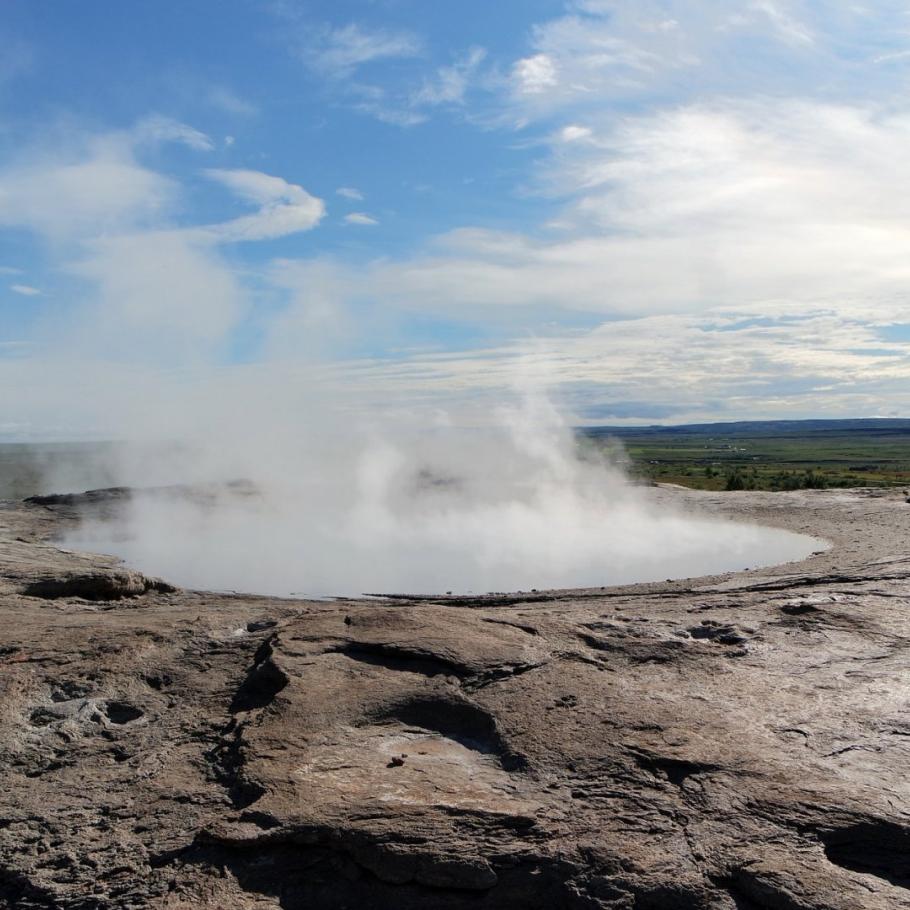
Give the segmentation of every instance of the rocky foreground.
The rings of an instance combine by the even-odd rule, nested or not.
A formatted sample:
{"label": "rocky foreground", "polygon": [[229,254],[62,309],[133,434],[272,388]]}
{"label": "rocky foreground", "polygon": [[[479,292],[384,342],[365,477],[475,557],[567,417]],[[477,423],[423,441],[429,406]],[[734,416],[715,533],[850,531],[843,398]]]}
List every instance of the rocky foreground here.
{"label": "rocky foreground", "polygon": [[398,908],[661,908],[910,909],[910,507],[899,493],[662,494],[710,509],[814,534],[834,542],[832,549],[797,565],[659,585],[495,597],[307,602],[177,590],[97,556],[60,551],[52,541],[84,512],[112,509],[130,493],[117,491],[0,506],[0,906],[12,908]]}

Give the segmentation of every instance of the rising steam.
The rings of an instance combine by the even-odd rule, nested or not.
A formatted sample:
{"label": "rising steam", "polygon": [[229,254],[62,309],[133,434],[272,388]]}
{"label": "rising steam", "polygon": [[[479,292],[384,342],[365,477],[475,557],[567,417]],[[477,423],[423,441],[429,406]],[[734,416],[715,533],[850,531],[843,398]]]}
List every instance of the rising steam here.
{"label": "rising steam", "polygon": [[[802,558],[819,545],[816,540],[769,529],[686,515],[629,481],[619,466],[601,457],[582,457],[570,428],[541,393],[525,391],[514,406],[500,410],[493,429],[457,429],[438,419],[433,427],[391,421],[349,424],[311,422],[256,439],[243,432],[156,454],[158,481],[245,479],[245,483],[136,496],[120,520],[87,523],[67,542],[72,546],[112,552],[136,566],[188,587],[288,595],[353,595],[366,592],[459,593],[598,586],[688,576]],[[138,463],[133,449],[131,470],[134,481]]]}

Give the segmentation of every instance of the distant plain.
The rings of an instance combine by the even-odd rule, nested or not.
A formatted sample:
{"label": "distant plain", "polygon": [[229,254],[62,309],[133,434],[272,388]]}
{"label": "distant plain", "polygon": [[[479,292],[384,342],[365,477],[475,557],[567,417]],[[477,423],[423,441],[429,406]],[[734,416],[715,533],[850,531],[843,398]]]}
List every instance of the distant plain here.
{"label": "distant plain", "polygon": [[894,419],[763,421],[679,426],[627,427],[589,427],[580,432],[583,447],[610,448],[622,442],[632,475],[647,481],[677,484],[696,489],[715,490],[735,489],[776,490],[839,487],[877,487],[910,486],[910,420]]}

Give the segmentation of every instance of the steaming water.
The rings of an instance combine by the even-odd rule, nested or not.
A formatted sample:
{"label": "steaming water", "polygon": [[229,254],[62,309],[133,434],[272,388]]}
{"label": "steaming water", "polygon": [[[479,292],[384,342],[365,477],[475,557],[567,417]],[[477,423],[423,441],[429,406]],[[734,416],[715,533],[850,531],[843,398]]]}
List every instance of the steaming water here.
{"label": "steaming water", "polygon": [[[482,514],[463,522],[457,533],[475,534],[476,545],[458,544],[451,528],[420,525],[407,534],[399,528],[387,529],[386,542],[359,546],[328,528],[323,538],[298,540],[282,531],[277,539],[268,519],[237,515],[220,518],[217,526],[192,519],[182,532],[173,533],[174,523],[187,518],[183,507],[158,505],[144,510],[146,518],[155,517],[146,534],[127,536],[106,534],[100,525],[68,541],[71,546],[118,555],[129,565],[189,588],[289,596],[353,596],[364,593],[462,594],[556,588],[584,588],[706,575],[803,559],[824,546],[818,539],[765,527],[680,517],[654,518],[645,541],[611,533],[594,515],[568,529],[558,515],[531,515],[516,507],[504,522],[488,523]],[[510,534],[537,524],[535,546],[518,543]],[[629,516],[618,510],[613,519],[621,528]]]}
{"label": "steaming water", "polygon": [[116,554],[128,564],[186,587],[277,595],[348,596],[364,593],[476,593],[555,588],[592,587],[705,575],[802,559],[823,546],[817,539],[780,530],[689,515],[651,497],[648,490],[610,484],[589,489],[561,486],[531,489],[515,484],[500,490],[496,499],[475,499],[452,481],[430,481],[422,474],[408,493],[364,499],[341,490],[282,491],[224,492],[212,499],[153,495],[137,497],[121,520],[86,524],[68,545]]}
{"label": "steaming water", "polygon": [[137,495],[117,520],[85,523],[68,541],[69,546],[111,553],[142,570],[186,587],[281,595],[325,596],[370,593],[459,593],[604,586],[711,574],[802,559],[821,546],[817,539],[777,530],[688,514],[647,489],[632,485],[618,465],[580,454],[574,436],[545,398],[527,394],[516,409],[501,411],[499,429],[482,432],[455,431],[445,425],[429,430],[408,425],[361,431],[326,421],[324,432],[290,432],[282,438],[233,435],[174,453],[167,471],[160,453],[120,473],[120,482],[133,483],[137,475],[158,480],[207,481],[243,476],[251,481],[246,486],[207,487],[204,493]]}

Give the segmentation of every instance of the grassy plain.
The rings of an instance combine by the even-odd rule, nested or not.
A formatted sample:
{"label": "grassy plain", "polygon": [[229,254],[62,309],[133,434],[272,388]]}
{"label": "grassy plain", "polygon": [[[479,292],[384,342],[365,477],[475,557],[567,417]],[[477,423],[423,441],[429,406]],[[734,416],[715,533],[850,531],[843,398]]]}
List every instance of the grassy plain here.
{"label": "grassy plain", "polygon": [[611,445],[611,440],[620,440],[630,460],[632,473],[644,479],[709,490],[742,489],[776,490],[815,487],[910,486],[910,419],[769,421],[664,427],[597,427],[581,429],[582,445],[599,447]]}

